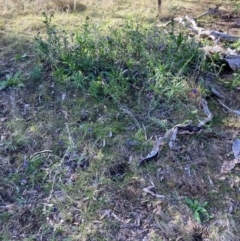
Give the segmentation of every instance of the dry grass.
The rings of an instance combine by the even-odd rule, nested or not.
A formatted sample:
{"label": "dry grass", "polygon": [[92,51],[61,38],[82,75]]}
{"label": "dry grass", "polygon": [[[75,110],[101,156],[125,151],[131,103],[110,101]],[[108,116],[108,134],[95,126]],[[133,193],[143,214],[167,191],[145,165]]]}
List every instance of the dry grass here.
{"label": "dry grass", "polygon": [[[111,13],[117,16],[122,16],[126,17],[127,12],[132,14],[143,15],[147,16],[148,15],[157,14],[157,1],[133,1],[109,0],[111,1],[101,0],[97,1],[93,0],[87,0],[83,1],[75,0],[49,0],[51,1],[43,0],[20,0],[22,1],[15,0],[11,0],[7,1],[3,0],[0,0],[0,11],[5,14],[13,12],[20,14],[33,13],[39,13],[39,11],[49,11],[72,12],[72,11],[79,12],[84,11],[89,9],[91,10],[95,8],[109,14]],[[217,2],[211,3],[203,1],[201,6],[197,4],[199,2],[193,1],[177,1],[163,1],[162,8],[162,12],[163,18],[175,15],[184,12],[189,14],[197,12],[207,8],[212,7],[216,4],[223,3],[219,0]]]}
{"label": "dry grass", "polygon": [[82,4],[77,0],[52,0],[48,1],[44,0],[34,0],[36,1],[28,0],[20,0],[22,1],[14,0],[8,0],[10,1],[1,0],[0,2],[1,6],[0,11],[2,11],[2,13],[6,14],[10,12],[14,12],[20,14],[33,13],[37,13],[40,11],[50,11],[48,10],[57,11],[67,12],[78,11],[84,11],[86,8],[86,6]]}

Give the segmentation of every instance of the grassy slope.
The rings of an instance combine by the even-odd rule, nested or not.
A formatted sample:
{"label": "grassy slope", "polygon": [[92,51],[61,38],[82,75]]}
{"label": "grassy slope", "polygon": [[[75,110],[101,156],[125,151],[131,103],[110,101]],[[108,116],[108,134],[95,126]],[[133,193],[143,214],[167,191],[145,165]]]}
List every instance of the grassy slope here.
{"label": "grassy slope", "polygon": [[[49,71],[40,72],[35,63],[32,48],[32,39],[39,31],[44,34],[43,17],[34,15],[12,15],[6,12],[1,24],[0,41],[2,62],[0,64],[2,80],[8,74],[12,75],[20,70],[27,79],[25,88],[21,89],[10,88],[0,92],[1,141],[0,146],[1,150],[0,211],[0,240],[7,240],[185,240],[238,240],[239,232],[239,169],[235,169],[225,180],[220,181],[218,177],[223,160],[232,160],[231,141],[238,136],[239,118],[231,114],[225,113],[213,99],[209,100],[209,108],[213,111],[214,119],[200,135],[179,137],[178,144],[184,147],[181,152],[174,152],[165,147],[157,161],[137,169],[136,163],[151,150],[155,135],[162,134],[174,125],[189,119],[196,123],[204,117],[198,103],[199,97],[188,92],[193,86],[188,86],[181,97],[181,101],[175,99],[164,102],[161,98],[150,102],[146,95],[139,93],[135,101],[128,96],[125,103],[117,104],[105,99],[100,101],[90,97],[87,93],[57,84]],[[155,1],[110,1],[86,2],[87,10],[76,14],[56,13],[53,22],[61,28],[71,32],[81,27],[87,15],[106,26],[120,26],[125,17],[136,18],[145,25],[155,23]],[[191,211],[184,201],[185,196],[202,202],[208,201],[207,209],[209,214],[215,216],[210,220],[200,224],[196,222]],[[163,14],[178,14],[195,11],[194,15],[204,11],[193,4],[183,2],[175,3],[164,4]],[[143,192],[143,188],[148,187],[155,183],[155,192],[167,196],[163,199],[158,199]],[[224,90],[231,98],[230,104],[239,108],[238,96],[235,91]]]}

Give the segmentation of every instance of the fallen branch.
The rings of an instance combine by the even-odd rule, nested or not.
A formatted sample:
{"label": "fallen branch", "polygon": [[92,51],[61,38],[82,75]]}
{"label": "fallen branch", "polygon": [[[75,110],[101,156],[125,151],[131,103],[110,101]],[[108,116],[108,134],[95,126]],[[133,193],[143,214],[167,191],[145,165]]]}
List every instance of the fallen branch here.
{"label": "fallen branch", "polygon": [[[186,17],[182,17],[174,18],[173,22],[174,21],[180,24],[191,31],[195,34],[200,38],[208,38],[212,39],[215,43],[215,46],[206,46],[201,49],[205,52],[205,55],[210,56],[216,53],[220,55],[220,58],[224,61],[222,62],[227,62],[230,67],[233,71],[236,71],[240,69],[240,55],[237,55],[236,51],[229,48],[225,49],[217,44],[221,41],[231,42],[235,42],[239,40],[240,40],[240,36],[235,36],[231,35],[221,32],[213,30],[205,30],[204,28],[198,27],[197,23],[194,19],[189,17],[190,16],[184,16]],[[170,21],[163,25],[157,25],[160,27],[166,27],[172,21]]]}
{"label": "fallen branch", "polygon": [[198,124],[198,127],[201,127],[212,120],[213,116],[208,107],[207,101],[203,99],[201,99],[201,104],[205,113],[207,116],[207,118],[206,118]]}
{"label": "fallen branch", "polygon": [[188,124],[179,124],[175,126],[166,132],[164,136],[162,137],[157,138],[154,144],[154,146],[152,150],[146,157],[139,161],[138,166],[144,165],[144,164],[157,157],[159,153],[162,149],[164,145],[168,143],[170,149],[176,149],[175,145],[174,144],[176,140],[177,134],[197,134],[201,132],[202,131],[202,127],[207,123],[212,120],[213,116],[208,107],[207,102],[206,100],[202,99],[201,100],[201,105],[207,117],[196,126],[195,126]]}
{"label": "fallen branch", "polygon": [[[240,36],[235,36],[224,33],[218,31],[212,30],[206,30],[203,28],[199,27],[194,19],[189,17],[190,16],[184,16],[186,17],[182,17],[174,18],[173,21],[177,22],[190,30],[196,34],[198,34],[199,37],[206,37],[210,38],[215,41],[221,41],[234,42],[239,40],[240,38]],[[171,23],[171,21],[170,21],[165,24],[161,25],[158,25],[158,27],[165,27]]]}
{"label": "fallen branch", "polygon": [[212,30],[202,30],[198,32],[199,37],[208,37],[215,41],[217,40],[220,41],[234,42],[239,40],[240,38],[240,36],[235,36],[224,33],[218,31]]}
{"label": "fallen branch", "polygon": [[156,194],[152,191],[151,190],[156,187],[154,186],[150,186],[146,188],[143,188],[143,191],[157,198],[161,199],[166,197],[167,196],[163,195]]}
{"label": "fallen branch", "polygon": [[240,116],[240,110],[234,110],[230,108],[225,104],[224,105],[223,100],[225,100],[225,96],[218,91],[218,90],[211,86],[208,86],[209,89],[216,98],[217,96],[217,99],[220,105],[222,105],[227,111],[232,112],[235,114]]}
{"label": "fallen branch", "polygon": [[220,15],[219,11],[218,11],[220,6],[222,5],[220,4],[218,5],[215,6],[217,7],[209,9],[208,11],[196,17],[195,19],[198,19],[204,16],[213,14],[218,13],[218,15]]}
{"label": "fallen branch", "polygon": [[223,102],[219,100],[219,102],[223,107],[229,111],[234,113],[238,115],[240,115],[240,111],[238,110],[233,110],[231,109],[223,103]]}
{"label": "fallen branch", "polygon": [[155,185],[152,180],[150,180],[151,186],[147,187],[148,188],[143,188],[143,190],[144,192],[149,194],[157,198],[161,199],[167,197],[165,195],[161,195],[157,194],[150,190],[153,190],[155,187]]}
{"label": "fallen branch", "polygon": [[240,38],[240,36],[235,36],[223,33],[218,31],[212,30],[206,30],[202,28],[198,27],[198,26],[195,20],[189,17],[190,16],[185,16],[184,20],[189,24],[184,24],[188,27],[196,33],[197,33],[199,37],[208,37],[212,39],[213,40],[223,41],[234,42],[239,40]]}

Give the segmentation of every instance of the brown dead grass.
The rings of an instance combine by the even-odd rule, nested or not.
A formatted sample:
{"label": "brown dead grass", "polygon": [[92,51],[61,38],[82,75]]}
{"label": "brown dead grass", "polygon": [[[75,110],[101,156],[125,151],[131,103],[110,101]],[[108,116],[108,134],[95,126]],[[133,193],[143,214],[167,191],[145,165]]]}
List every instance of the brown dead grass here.
{"label": "brown dead grass", "polygon": [[56,11],[68,12],[77,11],[84,11],[87,7],[79,1],[77,0],[52,0],[48,1],[44,0],[37,0],[33,1],[29,0],[24,0],[20,1],[16,0],[8,0],[10,1],[1,0],[0,3],[1,5],[0,10],[3,14],[14,13],[20,14],[37,13],[43,11],[51,11],[49,10]]}

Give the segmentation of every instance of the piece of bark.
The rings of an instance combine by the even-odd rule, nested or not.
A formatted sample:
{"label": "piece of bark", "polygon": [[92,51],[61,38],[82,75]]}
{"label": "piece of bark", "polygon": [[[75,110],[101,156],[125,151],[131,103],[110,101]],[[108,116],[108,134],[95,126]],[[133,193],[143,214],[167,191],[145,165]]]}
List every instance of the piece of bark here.
{"label": "piece of bark", "polygon": [[228,56],[223,59],[228,63],[228,64],[232,70],[236,72],[237,71],[240,69],[240,55],[230,55],[232,56]]}

